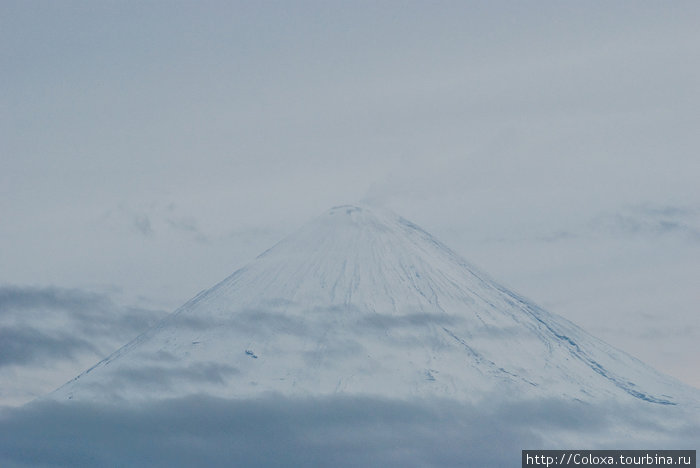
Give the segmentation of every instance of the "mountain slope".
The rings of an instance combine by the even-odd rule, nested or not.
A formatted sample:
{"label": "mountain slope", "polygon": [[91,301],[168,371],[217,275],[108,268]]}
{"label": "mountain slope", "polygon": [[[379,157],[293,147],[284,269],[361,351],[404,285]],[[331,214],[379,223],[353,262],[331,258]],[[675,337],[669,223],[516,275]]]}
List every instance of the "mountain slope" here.
{"label": "mountain slope", "polygon": [[338,393],[402,398],[436,396],[474,402],[487,396],[520,397],[562,397],[587,401],[604,397],[660,405],[697,404],[697,391],[660,374],[637,360],[591,336],[567,320],[547,312],[489,279],[421,228],[393,214],[367,207],[342,206],[333,208],[209,290],[198,295],[153,328],[53,393],[51,398],[102,400],[156,398],[202,393],[239,399],[275,391],[287,395],[326,395]]}

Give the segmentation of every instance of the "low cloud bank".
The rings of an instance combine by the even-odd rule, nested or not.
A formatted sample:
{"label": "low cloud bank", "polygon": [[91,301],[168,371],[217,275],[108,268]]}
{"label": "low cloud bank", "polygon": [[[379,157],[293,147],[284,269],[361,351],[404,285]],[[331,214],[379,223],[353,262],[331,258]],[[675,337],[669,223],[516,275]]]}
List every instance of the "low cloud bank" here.
{"label": "low cloud bank", "polygon": [[310,399],[291,399],[273,395],[255,400],[229,400],[198,396],[133,405],[109,406],[75,402],[37,402],[21,408],[6,409],[0,413],[0,465],[8,467],[46,466],[168,466],[383,466],[463,466],[506,467],[519,466],[520,450],[527,448],[695,448],[692,443],[700,439],[700,424],[696,421],[678,419],[682,412],[646,405],[630,407],[611,404],[595,406],[578,402],[552,401],[493,402],[481,405],[465,405],[447,401],[395,401],[371,398],[339,396]]}
{"label": "low cloud bank", "polygon": [[120,305],[106,295],[83,290],[48,287],[28,287],[0,285],[0,405],[20,404],[51,391],[129,341],[167,315],[165,311]]}

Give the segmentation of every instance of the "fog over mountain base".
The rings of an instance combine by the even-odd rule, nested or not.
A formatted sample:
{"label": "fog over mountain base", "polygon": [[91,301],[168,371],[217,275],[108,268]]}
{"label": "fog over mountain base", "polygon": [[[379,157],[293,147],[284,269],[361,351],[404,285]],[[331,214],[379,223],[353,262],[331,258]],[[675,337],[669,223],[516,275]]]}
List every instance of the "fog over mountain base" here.
{"label": "fog over mountain base", "polygon": [[0,419],[0,464],[7,467],[45,466],[280,466],[464,466],[507,467],[518,466],[522,448],[580,448],[593,449],[692,448],[700,436],[700,424],[678,408],[643,403],[630,405],[602,401],[594,405],[561,399],[485,401],[476,406],[443,399],[401,400],[344,396],[288,398],[278,394],[254,399],[234,400],[197,396],[131,404],[109,405],[81,402],[39,402],[2,412]]}

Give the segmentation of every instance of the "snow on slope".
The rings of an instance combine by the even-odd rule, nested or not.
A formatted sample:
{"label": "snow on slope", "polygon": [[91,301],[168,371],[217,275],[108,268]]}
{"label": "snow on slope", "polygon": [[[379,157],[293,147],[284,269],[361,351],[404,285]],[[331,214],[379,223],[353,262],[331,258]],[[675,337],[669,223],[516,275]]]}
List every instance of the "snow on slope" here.
{"label": "snow on slope", "polygon": [[489,279],[421,228],[398,216],[373,207],[341,206],[331,209],[217,285],[192,299],[162,322],[53,393],[52,399],[125,400],[183,396],[194,392],[241,399],[274,391],[286,395],[326,395],[338,393],[398,398],[437,396],[474,402],[487,396],[518,397],[560,397],[589,401],[604,397],[659,405],[698,404],[697,391],[659,373],[635,359],[588,334],[570,322],[540,308]]}

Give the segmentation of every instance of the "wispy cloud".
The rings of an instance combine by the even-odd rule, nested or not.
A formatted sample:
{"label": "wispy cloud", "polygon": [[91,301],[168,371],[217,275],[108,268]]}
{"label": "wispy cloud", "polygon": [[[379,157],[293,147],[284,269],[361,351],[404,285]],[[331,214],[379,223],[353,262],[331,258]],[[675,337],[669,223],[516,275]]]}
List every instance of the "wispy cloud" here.
{"label": "wispy cloud", "polygon": [[73,360],[77,354],[87,352],[99,354],[98,348],[85,339],[76,337],[62,332],[49,334],[26,326],[20,327],[0,327],[0,368],[12,364],[25,364],[37,361],[47,362],[59,360]]}
{"label": "wispy cloud", "polygon": [[141,332],[165,316],[165,311],[118,305],[108,295],[76,289],[45,287],[0,286],[0,326],[13,325],[27,329],[46,330],[58,334],[66,332],[75,337],[88,339],[108,336],[120,340]]}
{"label": "wispy cloud", "polygon": [[[14,401],[21,401],[52,390],[147,329],[165,316],[167,312],[117,304],[107,295],[83,290],[43,287],[0,286],[0,394],[5,404],[8,398]],[[62,366],[66,373],[49,378],[45,375],[47,366],[55,368]],[[12,391],[9,387],[22,389]]]}
{"label": "wispy cloud", "polygon": [[203,243],[209,242],[207,236],[201,231],[195,218],[191,216],[184,216],[180,217],[168,217],[164,220],[170,229],[192,235],[196,241]]}
{"label": "wispy cloud", "polygon": [[47,309],[82,312],[96,308],[104,308],[109,302],[106,296],[91,292],[82,291],[75,289],[70,289],[47,287],[42,288],[36,287],[0,286],[0,317],[20,310],[24,313],[41,313]]}
{"label": "wispy cloud", "polygon": [[658,206],[643,204],[624,208],[616,212],[602,214],[590,221],[590,227],[595,232],[605,231],[613,235],[633,237],[658,237],[675,235],[693,242],[700,242],[700,209],[684,206]]}
{"label": "wispy cloud", "polygon": [[559,225],[555,222],[549,223],[545,226],[550,231],[522,233],[492,238],[488,241],[501,243],[531,241],[546,243],[555,243],[605,237],[622,238],[659,238],[676,236],[682,240],[693,242],[700,242],[700,209],[688,206],[639,204],[620,207],[616,210],[601,212],[589,218],[582,218],[578,222],[565,225]]}
{"label": "wispy cloud", "polygon": [[99,222],[104,223],[112,229],[126,229],[145,237],[150,237],[167,232],[179,236],[187,236],[198,242],[204,243],[208,242],[208,237],[202,230],[196,217],[185,213],[174,203],[163,204],[162,203],[151,202],[141,206],[122,203],[115,207],[106,211],[101,217]]}
{"label": "wispy cloud", "polygon": [[228,377],[239,372],[235,367],[211,362],[213,363],[200,363],[190,364],[184,367],[177,367],[171,368],[161,365],[126,368],[116,372],[114,381],[110,382],[110,386],[128,386],[134,384],[147,387],[154,387],[166,389],[170,388],[174,385],[185,383],[198,384],[207,383],[224,384]]}
{"label": "wispy cloud", "polygon": [[147,237],[153,235],[153,230],[149,216],[142,214],[135,214],[132,219],[133,225],[136,230],[143,235]]}

